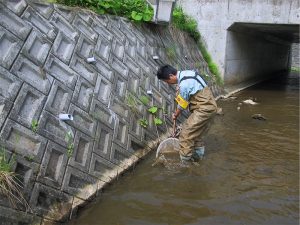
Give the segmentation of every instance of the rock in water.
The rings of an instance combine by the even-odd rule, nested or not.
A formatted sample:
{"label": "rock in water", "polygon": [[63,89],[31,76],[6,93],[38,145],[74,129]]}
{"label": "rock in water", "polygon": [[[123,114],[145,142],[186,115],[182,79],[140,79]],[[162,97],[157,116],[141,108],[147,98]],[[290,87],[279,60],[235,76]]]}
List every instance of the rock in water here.
{"label": "rock in water", "polygon": [[266,117],[265,117],[261,114],[256,114],[252,115],[253,120],[254,119],[263,120],[267,120]]}
{"label": "rock in water", "polygon": [[248,99],[246,100],[245,100],[242,102],[246,104],[255,105],[259,103],[252,101],[254,100]]}

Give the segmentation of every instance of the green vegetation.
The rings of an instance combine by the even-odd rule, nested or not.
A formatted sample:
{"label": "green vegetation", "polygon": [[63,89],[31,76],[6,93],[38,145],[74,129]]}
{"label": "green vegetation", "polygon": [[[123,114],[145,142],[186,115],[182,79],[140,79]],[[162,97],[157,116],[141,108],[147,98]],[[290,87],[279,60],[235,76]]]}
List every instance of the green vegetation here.
{"label": "green vegetation", "polygon": [[34,119],[33,119],[31,123],[31,129],[35,134],[37,132],[38,126],[38,121]]}
{"label": "green vegetation", "polygon": [[293,72],[300,72],[300,67],[291,67],[290,71],[291,70]]}
{"label": "green vegetation", "polygon": [[139,97],[140,101],[146,106],[148,105],[149,101],[150,101],[148,97],[144,95],[143,95]]}
{"label": "green vegetation", "polygon": [[167,47],[166,50],[166,54],[169,59],[169,60],[174,61],[176,58],[176,47],[174,46],[170,47]]}
{"label": "green vegetation", "polygon": [[131,93],[127,93],[125,97],[125,102],[126,104],[131,110],[134,114],[138,114],[139,110],[138,109],[138,103],[136,97]]}
{"label": "green vegetation", "polygon": [[10,160],[11,161],[8,161],[7,154],[6,150],[2,147],[0,149],[0,195],[6,197],[10,203],[14,208],[17,208],[17,205],[20,204],[24,206],[26,211],[30,210],[30,207],[24,197],[22,191],[22,187],[23,185],[21,181],[17,178],[17,174],[12,171],[13,170],[13,166],[15,163],[15,156],[13,155]]}
{"label": "green vegetation", "polygon": [[148,111],[149,112],[152,114],[155,114],[157,112],[158,108],[159,107],[153,106],[149,108]]}
{"label": "green vegetation", "polygon": [[137,22],[142,21],[150,21],[152,18],[154,13],[152,7],[144,0],[117,0],[119,1],[113,0],[55,0],[55,2],[71,6],[78,6],[90,9],[99,14],[105,14],[103,13],[110,14],[125,17]]}
{"label": "green vegetation", "polygon": [[71,132],[69,130],[65,136],[65,140],[67,143],[67,155],[69,158],[73,155],[74,147],[73,140],[73,136]]}
{"label": "green vegetation", "polygon": [[177,28],[188,33],[196,42],[197,43],[202,54],[205,60],[206,61],[211,72],[215,77],[217,84],[222,85],[223,83],[218,67],[213,61],[204,44],[200,34],[198,30],[197,29],[197,24],[196,20],[186,15],[181,7],[176,7],[173,12],[172,19],[172,24]]}
{"label": "green vegetation", "polygon": [[148,126],[148,121],[145,119],[141,119],[140,118],[139,123],[142,127],[147,128]]}

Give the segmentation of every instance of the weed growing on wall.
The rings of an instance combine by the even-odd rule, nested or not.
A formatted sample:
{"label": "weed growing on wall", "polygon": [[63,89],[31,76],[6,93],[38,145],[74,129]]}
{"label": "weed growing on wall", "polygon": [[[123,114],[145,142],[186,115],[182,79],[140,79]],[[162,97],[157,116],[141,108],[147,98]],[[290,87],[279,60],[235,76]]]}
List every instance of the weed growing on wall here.
{"label": "weed growing on wall", "polygon": [[219,85],[222,85],[223,83],[218,67],[213,61],[204,44],[202,40],[201,41],[201,36],[198,30],[197,29],[197,21],[192,18],[186,15],[181,7],[176,7],[173,12],[172,19],[172,24],[177,28],[188,33],[196,42],[197,43],[202,54],[205,60],[206,61],[211,72],[215,77],[216,81]]}
{"label": "weed growing on wall", "polygon": [[6,150],[2,147],[0,147],[0,196],[3,196],[7,198],[11,205],[16,209],[18,204],[24,206],[26,211],[31,211],[30,207],[24,197],[22,191],[22,186],[23,186],[22,182],[18,179],[17,174],[12,171],[13,166],[15,163],[15,159],[14,154],[8,162],[7,154]]}
{"label": "weed growing on wall", "polygon": [[55,2],[71,6],[78,6],[90,9],[99,14],[110,14],[125,17],[130,19],[134,21],[150,21],[152,18],[154,13],[152,7],[144,0],[52,0],[52,2],[55,1]]}

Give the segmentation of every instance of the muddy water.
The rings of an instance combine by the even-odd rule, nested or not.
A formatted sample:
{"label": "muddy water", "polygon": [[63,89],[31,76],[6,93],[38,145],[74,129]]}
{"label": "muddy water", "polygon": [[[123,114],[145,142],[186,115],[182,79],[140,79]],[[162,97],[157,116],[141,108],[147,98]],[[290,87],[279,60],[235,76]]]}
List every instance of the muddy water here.
{"label": "muddy water", "polygon": [[[179,225],[186,224],[217,225],[222,224],[253,225],[264,224],[295,225],[299,223],[299,84],[299,75],[293,73],[287,77],[282,76],[271,81],[255,86],[236,94],[237,99],[218,102],[226,115],[217,117],[205,141],[207,147],[206,158],[197,166],[175,170],[168,170],[161,167],[151,167],[154,158],[154,154],[137,166],[133,172],[126,175],[104,192],[101,199],[82,211],[79,217],[69,224],[76,225],[156,225],[170,224]],[[238,103],[250,97],[256,98],[258,105],[243,105],[237,110]],[[250,117],[256,113],[260,113],[268,119],[265,121],[254,120]]]}

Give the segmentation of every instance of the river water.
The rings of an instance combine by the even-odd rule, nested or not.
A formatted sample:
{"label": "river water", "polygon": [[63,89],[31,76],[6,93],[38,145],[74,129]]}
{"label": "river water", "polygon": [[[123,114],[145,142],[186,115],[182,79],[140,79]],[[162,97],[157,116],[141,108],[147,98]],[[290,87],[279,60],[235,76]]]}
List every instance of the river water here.
{"label": "river water", "polygon": [[[78,218],[69,223],[73,225],[179,225],[187,224],[216,225],[274,225],[299,225],[299,78],[299,74],[294,73],[287,76],[281,76],[247,89],[235,95],[238,99],[220,100],[217,104],[223,108],[224,116],[217,116],[214,123],[205,139],[206,147],[206,158],[201,161],[200,165],[176,170],[169,170],[162,167],[152,167],[154,154],[136,166],[135,170],[121,178],[104,192],[99,200],[91,204],[81,212]],[[237,107],[239,102],[253,97],[260,104],[256,105],[241,105],[239,111]],[[257,113],[261,114],[268,119],[264,121],[252,119],[251,116]]]}

